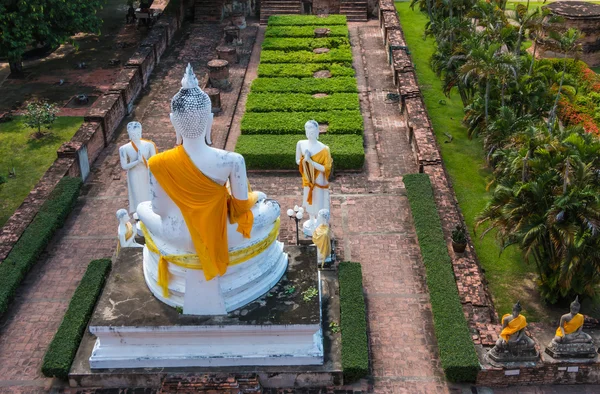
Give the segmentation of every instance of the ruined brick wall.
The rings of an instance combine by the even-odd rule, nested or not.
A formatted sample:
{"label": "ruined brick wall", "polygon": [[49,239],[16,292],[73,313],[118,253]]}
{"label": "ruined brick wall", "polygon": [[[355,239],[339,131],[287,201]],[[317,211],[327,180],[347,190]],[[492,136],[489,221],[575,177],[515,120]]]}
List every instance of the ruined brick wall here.
{"label": "ruined brick wall", "polygon": [[31,222],[50,193],[63,176],[81,176],[78,152],[84,146],[87,150],[89,166],[93,164],[104,148],[110,142],[123,119],[131,111],[133,103],[148,80],[158,60],[181,27],[187,9],[194,4],[190,1],[180,1],[177,7],[167,7],[164,14],[156,24],[120,73],[116,83],[104,95],[100,96],[94,105],[84,117],[85,121],[69,142],[64,143],[57,151],[57,159],[31,191],[28,196],[0,230],[0,264],[4,261],[24,231]]}

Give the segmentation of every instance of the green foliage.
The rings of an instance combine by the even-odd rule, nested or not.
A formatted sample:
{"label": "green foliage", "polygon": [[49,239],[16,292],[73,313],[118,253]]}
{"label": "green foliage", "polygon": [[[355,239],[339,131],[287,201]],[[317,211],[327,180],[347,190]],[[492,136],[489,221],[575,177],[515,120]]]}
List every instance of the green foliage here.
{"label": "green foliage", "polygon": [[299,51],[289,52],[274,50],[263,50],[261,53],[261,63],[269,63],[273,64],[278,63],[352,63],[352,53],[349,46],[342,46],[332,49],[326,53],[316,54],[311,51]]}
{"label": "green foliage", "polygon": [[332,77],[354,76],[355,72],[350,63],[336,64],[317,63],[297,64],[267,64],[261,63],[258,68],[258,75],[260,78],[271,77],[293,77],[297,78],[312,77],[315,72],[324,70],[328,70],[331,74]]}
{"label": "green foliage", "polygon": [[349,34],[347,26],[344,25],[334,26],[273,26],[269,25],[265,32],[265,37],[292,37],[301,38],[299,37],[313,38],[315,34],[314,30],[318,28],[326,28],[330,30],[328,37],[348,37]]}
{"label": "green foliage", "polygon": [[44,357],[41,370],[46,377],[55,377],[66,380],[70,369],[99,295],[104,285],[105,280],[111,268],[111,259],[101,259],[91,261],[73,296],[60,326],[48,348]]}
{"label": "green foliage", "polygon": [[475,382],[479,367],[479,363],[464,314],[456,286],[452,264],[442,230],[441,224],[428,175],[424,174],[407,174],[403,179],[406,188],[421,252],[426,270],[426,277],[431,301],[435,333],[437,339],[442,367],[448,380],[455,382]]}
{"label": "green foliage", "polygon": [[327,135],[340,134],[355,134],[362,135],[363,131],[363,119],[359,110],[351,111],[331,111],[309,112],[281,112],[255,113],[247,112],[244,116],[241,123],[241,130],[243,135],[260,134],[293,134],[304,135],[304,128],[306,121],[313,119],[319,123],[328,125]]}
{"label": "green foliage", "polygon": [[27,108],[24,117],[24,122],[27,126],[36,130],[38,135],[40,136],[42,128],[51,129],[52,125],[56,121],[59,110],[55,104],[44,102],[34,102],[27,105]]}
{"label": "green foliage", "polygon": [[0,317],[6,312],[17,288],[31,267],[37,262],[38,258],[52,238],[55,231],[62,226],[77,199],[82,182],[79,178],[64,177],[56,186],[33,220],[25,230],[5,260],[0,265]]}
{"label": "green foliage", "polygon": [[36,0],[34,1],[0,1],[0,56],[7,56],[10,62],[20,62],[22,56],[28,46],[43,43],[54,47],[61,44],[74,34],[81,32],[99,32],[101,21],[95,12],[102,7],[104,0],[71,0],[67,1],[45,0]]}
{"label": "green foliage", "polygon": [[344,37],[320,38],[290,38],[270,37],[266,37],[262,44],[262,50],[278,50],[286,52],[306,50],[304,51],[311,51],[317,48],[338,48],[342,47],[347,48],[350,44],[348,38]]}
{"label": "green foliage", "polygon": [[340,25],[346,26],[347,20],[345,15],[329,15],[324,17],[313,15],[273,15],[269,17],[268,24],[270,26],[306,26],[311,25],[315,26]]}
{"label": "green foliage", "polygon": [[339,275],[341,322],[342,348],[342,366],[345,384],[352,382],[367,376],[369,373],[369,358],[367,332],[366,311],[363,290],[361,264],[352,262],[341,262],[339,265]]}
{"label": "green foliage", "polygon": [[359,106],[358,93],[337,93],[321,98],[316,98],[308,94],[299,94],[285,93],[281,94],[273,93],[249,93],[246,105],[246,112],[264,112],[287,111],[291,112],[304,111],[319,111],[342,110],[359,110]]}
{"label": "green foliage", "polygon": [[[292,170],[297,168],[295,157],[296,143],[305,137],[298,135],[241,135],[238,139],[235,151],[243,155],[248,169],[263,169],[267,170],[280,169]],[[319,139],[330,148],[334,164],[333,165],[336,170],[357,170],[362,168],[364,163],[363,136],[355,135],[323,135]]]}
{"label": "green foliage", "polygon": [[336,78],[258,78],[254,80],[251,87],[251,91],[255,93],[267,92],[282,93],[303,93],[307,94],[324,93],[357,93],[358,91],[355,78],[351,77],[338,77]]}
{"label": "green foliage", "polygon": [[314,287],[310,286],[308,289],[301,293],[305,302],[308,302],[318,295],[318,290]]}

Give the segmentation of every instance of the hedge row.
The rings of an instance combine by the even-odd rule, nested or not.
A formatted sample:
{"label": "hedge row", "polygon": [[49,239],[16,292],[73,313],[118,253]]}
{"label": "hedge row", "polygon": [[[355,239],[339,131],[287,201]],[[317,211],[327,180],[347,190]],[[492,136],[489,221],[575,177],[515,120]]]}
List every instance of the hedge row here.
{"label": "hedge row", "polygon": [[345,15],[329,15],[325,17],[313,15],[274,15],[269,17],[268,22],[268,26],[303,26],[312,25],[316,26],[333,25],[342,25],[346,26],[347,20]]}
{"label": "hedge row", "polygon": [[465,317],[457,289],[451,259],[449,255],[435,201],[429,176],[425,174],[410,174],[403,177],[414,221],[423,260],[426,270],[427,283],[431,301],[435,333],[437,339],[442,367],[448,380],[452,382],[475,382],[480,366]]}
{"label": "hedge row", "polygon": [[241,131],[243,135],[260,134],[291,134],[304,135],[305,131],[304,126],[307,121],[313,119],[319,123],[328,125],[327,135],[340,134],[353,134],[362,135],[363,131],[363,119],[359,110],[353,111],[331,111],[309,112],[283,112],[253,113],[247,112],[244,116],[241,122]]}
{"label": "hedge row", "polygon": [[276,50],[264,50],[261,54],[261,63],[269,63],[273,64],[278,63],[352,63],[352,53],[349,46],[340,46],[342,47],[332,49],[326,53],[317,54],[310,51],[300,51],[288,52]]}
{"label": "hedge row", "polygon": [[17,288],[29,270],[36,262],[52,238],[55,231],[61,227],[74,206],[76,202],[82,182],[80,178],[66,177],[60,180],[30,224],[25,230],[5,260],[0,263],[0,317],[6,312]]}
{"label": "hedge row", "polygon": [[357,93],[358,91],[355,78],[351,77],[338,77],[336,78],[259,78],[254,80],[251,87],[251,91],[255,93],[267,92],[280,93],[303,93],[307,94],[324,93]]}
{"label": "hedge row", "polygon": [[320,28],[326,28],[330,30],[328,37],[348,37],[349,33],[347,26],[343,25],[329,26],[322,26],[314,25],[312,26],[268,26],[265,32],[265,37],[306,37],[313,38],[315,34],[314,30]]}
{"label": "hedge row", "polygon": [[[252,169],[263,169],[267,170],[280,169],[292,170],[298,167],[295,161],[296,143],[305,137],[299,135],[242,135],[238,137],[235,151],[244,156],[247,168]],[[361,169],[364,163],[363,137],[359,135],[324,135],[319,138],[323,143],[329,146],[336,170]]]}
{"label": "hedge row", "polygon": [[342,355],[342,367],[344,379],[344,384],[363,378],[369,374],[369,357],[367,333],[366,310],[362,282],[362,271],[360,263],[348,262],[340,262],[338,274],[339,276],[341,320],[340,324],[341,330],[342,347],[341,351]]}
{"label": "hedge row", "polygon": [[59,328],[48,348],[43,360],[42,372],[45,376],[66,379],[86,328],[111,266],[111,259],[93,260],[88,266],[84,275],[73,296]]}
{"label": "hedge row", "polygon": [[332,77],[350,76],[353,77],[355,72],[350,63],[334,64],[319,63],[295,64],[264,64],[260,63],[258,69],[258,76],[263,78],[274,77],[293,77],[298,78],[309,77],[313,77],[313,74],[318,71],[327,70],[330,72]]}
{"label": "hedge row", "polygon": [[285,112],[308,111],[354,110],[360,110],[359,101],[357,93],[336,93],[320,98],[314,97],[309,94],[279,93],[249,93],[246,105],[246,112]]}
{"label": "hedge row", "polygon": [[311,51],[317,48],[327,48],[331,49],[344,47],[345,48],[349,47],[350,43],[347,37],[317,38],[292,38],[266,37],[262,44],[262,50],[280,50],[285,52],[298,51]]}

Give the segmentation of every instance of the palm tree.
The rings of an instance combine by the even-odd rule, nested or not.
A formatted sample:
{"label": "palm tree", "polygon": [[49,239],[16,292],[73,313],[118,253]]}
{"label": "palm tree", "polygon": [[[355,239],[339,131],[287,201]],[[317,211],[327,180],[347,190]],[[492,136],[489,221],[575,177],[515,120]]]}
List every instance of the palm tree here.
{"label": "palm tree", "polygon": [[526,31],[532,28],[532,22],[537,21],[537,17],[540,12],[539,7],[532,11],[528,10],[528,4],[527,6],[518,3],[514,10],[509,10],[505,11],[506,16],[510,24],[518,29],[518,37],[517,42],[515,46],[515,55],[519,55],[521,52],[521,45],[524,34],[525,35]]}
{"label": "palm tree", "polygon": [[535,61],[535,57],[537,49],[538,44],[538,40],[542,37],[544,29],[549,29],[555,24],[564,21],[562,17],[552,14],[549,9],[545,8],[541,8],[539,12],[530,19],[528,23],[529,37],[533,41],[532,60],[529,70],[529,75],[532,74]]}
{"label": "palm tree", "polygon": [[571,54],[577,55],[581,50],[581,46],[578,42],[583,36],[579,30],[570,27],[563,35],[555,31],[550,31],[550,37],[554,42],[557,50],[563,54],[563,69],[559,85],[554,104],[549,115],[548,126],[551,133],[554,126],[556,115],[556,111],[561,92],[562,87],[566,73],[567,57]]}

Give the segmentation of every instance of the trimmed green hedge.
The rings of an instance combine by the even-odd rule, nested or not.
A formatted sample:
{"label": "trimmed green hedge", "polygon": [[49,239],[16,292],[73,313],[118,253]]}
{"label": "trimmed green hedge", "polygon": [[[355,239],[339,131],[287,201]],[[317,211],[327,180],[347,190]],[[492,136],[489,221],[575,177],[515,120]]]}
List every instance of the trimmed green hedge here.
{"label": "trimmed green hedge", "polygon": [[[298,135],[242,135],[238,137],[235,151],[244,156],[247,168],[252,169],[264,169],[268,170],[279,169],[298,169],[295,160],[296,143],[305,137]],[[323,143],[329,146],[336,170],[362,169],[364,161],[363,137],[358,135],[324,135],[319,138]]]}
{"label": "trimmed green hedge", "polygon": [[407,192],[425,268],[433,315],[435,334],[437,339],[442,367],[448,380],[452,382],[475,382],[480,366],[463,310],[457,289],[451,259],[449,255],[435,201],[429,176],[425,174],[407,174],[403,179]]}
{"label": "trimmed green hedge", "polygon": [[61,227],[74,206],[76,202],[82,182],[80,178],[65,177],[61,179],[42,206],[37,214],[18,240],[5,260],[0,263],[0,317],[6,312],[17,288],[31,267],[37,262],[38,258],[52,238],[55,231]]}
{"label": "trimmed green hedge", "polygon": [[293,78],[313,77],[313,74],[318,71],[326,70],[330,71],[332,77],[351,76],[352,78],[355,74],[355,70],[351,67],[351,63],[339,64],[314,63],[302,64],[264,64],[260,63],[258,69],[258,77],[264,78],[275,77],[295,77]]}
{"label": "trimmed green hedge", "polygon": [[333,111],[311,112],[281,112],[255,113],[247,112],[242,119],[241,124],[241,131],[243,135],[262,134],[290,134],[305,135],[304,126],[307,121],[313,119],[322,124],[328,124],[327,134],[331,135],[336,134],[355,134],[362,135],[363,131],[363,119],[359,110],[351,111]]}
{"label": "trimmed green hedge", "polygon": [[324,17],[313,15],[274,15],[269,17],[268,22],[268,26],[301,26],[312,25],[316,26],[333,25],[346,25],[347,20],[345,15],[329,15]]}
{"label": "trimmed green hedge", "polygon": [[265,37],[295,37],[297,38],[302,37],[313,38],[315,34],[313,30],[320,28],[328,28],[330,31],[328,37],[348,37],[349,33],[347,26],[343,25],[337,25],[335,26],[268,26],[265,33]]}
{"label": "trimmed green hedge", "polygon": [[348,38],[344,37],[320,38],[292,38],[266,37],[262,44],[262,50],[279,50],[287,52],[298,51],[311,51],[317,48],[331,48],[329,49],[344,47],[349,47],[350,44]]}
{"label": "trimmed green hedge", "polygon": [[358,91],[355,77],[338,77],[336,78],[259,78],[254,80],[251,87],[251,91],[255,93],[267,92],[282,93],[303,93],[307,94],[324,93],[357,93]]}
{"label": "trimmed green hedge", "polygon": [[359,101],[357,93],[337,93],[321,98],[316,98],[309,94],[277,93],[250,93],[247,98],[246,107],[246,112],[277,112],[318,111],[343,110],[360,110]]}
{"label": "trimmed green hedge", "polygon": [[111,259],[101,259],[90,262],[84,275],[73,296],[59,328],[48,348],[43,360],[42,373],[48,377],[55,377],[66,380],[77,351],[99,295],[104,285],[105,280],[111,267]]}
{"label": "trimmed green hedge", "polygon": [[341,328],[342,350],[342,367],[344,378],[344,384],[363,378],[369,374],[369,357],[367,333],[366,311],[362,283],[362,271],[360,263],[348,262],[341,262],[339,265],[339,275],[341,320],[340,324]]}
{"label": "trimmed green hedge", "polygon": [[316,54],[311,51],[300,51],[288,52],[276,50],[263,50],[261,54],[261,63],[269,63],[273,64],[278,63],[352,63],[352,53],[349,46],[340,46],[342,47],[332,49],[326,53]]}

